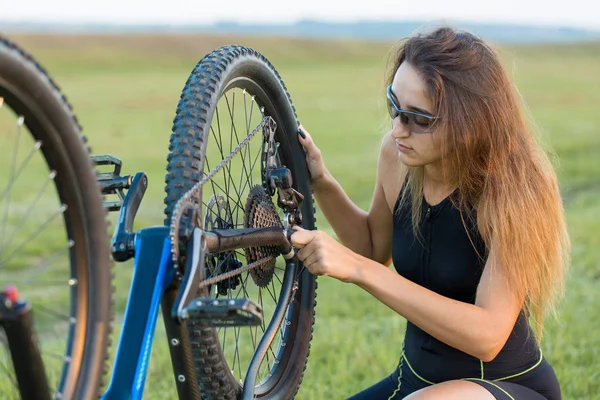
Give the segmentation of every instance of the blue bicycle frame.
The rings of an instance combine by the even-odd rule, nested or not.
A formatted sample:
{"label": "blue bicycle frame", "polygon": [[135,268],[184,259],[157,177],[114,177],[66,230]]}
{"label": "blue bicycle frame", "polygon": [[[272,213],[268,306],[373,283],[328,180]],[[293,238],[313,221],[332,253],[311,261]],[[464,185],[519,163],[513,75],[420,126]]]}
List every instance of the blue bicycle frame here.
{"label": "blue bicycle frame", "polygon": [[101,399],[141,399],[142,397],[160,303],[165,290],[172,280],[174,271],[171,256],[170,240],[168,234],[168,227],[150,227],[137,232],[135,242],[135,248],[134,271],[127,304],[124,316],[124,321],[118,345],[111,379],[107,390]]}

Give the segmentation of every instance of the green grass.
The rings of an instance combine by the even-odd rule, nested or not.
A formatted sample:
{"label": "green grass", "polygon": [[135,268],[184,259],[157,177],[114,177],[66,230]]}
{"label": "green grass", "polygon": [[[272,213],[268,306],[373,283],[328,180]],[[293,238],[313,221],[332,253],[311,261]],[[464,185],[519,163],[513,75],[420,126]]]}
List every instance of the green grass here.
{"label": "green grass", "polygon": [[[142,170],[149,176],[150,184],[137,220],[138,226],[162,223],[165,167],[170,130],[180,92],[190,71],[203,54],[222,44],[244,44],[259,50],[276,66],[289,90],[301,121],[321,148],[326,164],[358,206],[368,209],[372,193],[380,138],[386,128],[383,83],[386,59],[391,43],[345,42],[229,37],[164,36],[95,37],[13,36],[19,43],[38,58],[59,84],[73,105],[95,154],[110,153],[122,158],[126,174]],[[600,44],[503,47],[500,52],[546,142],[558,156],[558,173],[565,200],[569,228],[573,243],[573,260],[568,278],[566,296],[558,311],[558,320],[548,320],[543,350],[554,367],[562,386],[564,399],[597,399],[600,393],[600,315],[597,305],[597,293],[600,276],[600,165],[598,161],[600,118],[597,107],[600,102]],[[330,279],[319,278],[317,316],[308,367],[298,395],[299,399],[344,398],[372,384],[391,373],[398,359],[405,321],[359,288]],[[147,399],[173,398],[175,394],[164,330],[159,322],[145,393]],[[124,310],[132,264],[116,265],[117,314]],[[322,214],[316,214],[318,227],[331,232]],[[32,246],[30,257],[38,255],[40,244]],[[16,195],[26,198],[32,194],[21,188]]]}

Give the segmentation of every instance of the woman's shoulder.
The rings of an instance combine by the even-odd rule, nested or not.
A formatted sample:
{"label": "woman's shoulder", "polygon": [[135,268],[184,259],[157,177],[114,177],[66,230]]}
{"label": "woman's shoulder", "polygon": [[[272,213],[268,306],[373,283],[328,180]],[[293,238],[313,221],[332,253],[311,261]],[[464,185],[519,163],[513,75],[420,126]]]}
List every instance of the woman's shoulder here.
{"label": "woman's shoulder", "polygon": [[391,211],[393,211],[408,172],[408,168],[400,161],[394,140],[389,132],[382,138],[377,165],[377,177],[378,183],[382,188],[388,205]]}

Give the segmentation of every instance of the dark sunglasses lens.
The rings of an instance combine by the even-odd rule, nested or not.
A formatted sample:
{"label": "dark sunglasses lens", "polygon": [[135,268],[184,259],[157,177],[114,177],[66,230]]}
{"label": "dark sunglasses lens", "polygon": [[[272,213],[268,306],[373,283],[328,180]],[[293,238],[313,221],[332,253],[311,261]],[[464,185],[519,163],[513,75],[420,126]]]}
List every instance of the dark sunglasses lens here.
{"label": "dark sunglasses lens", "polygon": [[410,121],[409,116],[404,113],[400,113],[400,119],[403,125],[409,125],[410,123]]}
{"label": "dark sunglasses lens", "polygon": [[388,96],[387,101],[388,99],[387,104],[388,112],[391,118],[394,119],[398,114],[394,103],[392,99]]}
{"label": "dark sunglasses lens", "polygon": [[396,111],[395,110],[391,104],[392,103],[388,102],[388,112],[391,118],[394,119],[397,115]]}
{"label": "dark sunglasses lens", "polygon": [[428,133],[432,132],[433,128],[434,120],[426,117],[414,115],[406,115],[408,125],[411,132],[416,133]]}

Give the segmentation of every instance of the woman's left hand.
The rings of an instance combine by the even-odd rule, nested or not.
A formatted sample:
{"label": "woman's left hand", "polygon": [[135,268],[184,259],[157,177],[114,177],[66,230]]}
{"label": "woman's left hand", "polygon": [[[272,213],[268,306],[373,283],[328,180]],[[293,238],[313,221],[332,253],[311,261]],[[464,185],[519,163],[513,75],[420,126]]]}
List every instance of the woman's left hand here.
{"label": "woman's left hand", "polygon": [[293,233],[290,238],[292,243],[296,248],[300,249],[297,253],[298,259],[303,262],[305,267],[314,275],[324,275],[332,277],[345,282],[351,282],[355,281],[358,269],[360,264],[358,255],[338,242],[323,231],[313,230],[306,230],[300,227],[296,226]]}

